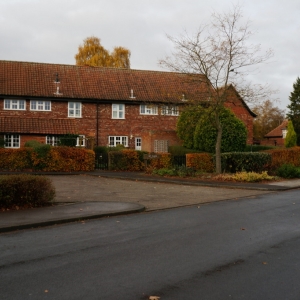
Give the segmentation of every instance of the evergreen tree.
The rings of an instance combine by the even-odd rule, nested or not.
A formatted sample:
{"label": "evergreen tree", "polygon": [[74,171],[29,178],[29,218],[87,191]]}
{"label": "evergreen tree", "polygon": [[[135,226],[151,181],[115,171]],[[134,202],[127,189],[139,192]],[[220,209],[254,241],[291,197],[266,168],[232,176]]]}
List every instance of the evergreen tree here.
{"label": "evergreen tree", "polygon": [[287,130],[287,134],[285,140],[285,146],[288,148],[296,146],[297,140],[297,136],[293,126],[292,120],[288,122]]}
{"label": "evergreen tree", "polygon": [[298,77],[293,85],[293,93],[292,91],[289,98],[290,102],[290,104],[286,107],[290,110],[287,114],[287,118],[292,121],[297,137],[297,144],[299,147],[300,143],[300,78]]}

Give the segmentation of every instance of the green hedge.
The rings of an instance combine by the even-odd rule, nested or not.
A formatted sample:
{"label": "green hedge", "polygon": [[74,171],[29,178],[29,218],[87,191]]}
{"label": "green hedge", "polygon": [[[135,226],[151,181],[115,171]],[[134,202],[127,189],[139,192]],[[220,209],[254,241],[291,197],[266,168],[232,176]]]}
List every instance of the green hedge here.
{"label": "green hedge", "polygon": [[261,172],[269,168],[271,161],[271,156],[269,153],[251,152],[232,152],[230,153],[225,153],[221,154],[222,171],[234,173],[243,171],[250,172]]}
{"label": "green hedge", "polygon": [[55,195],[55,189],[50,179],[46,177],[42,176],[28,175],[2,175],[0,178],[0,208],[13,208],[17,206],[20,207],[38,207],[48,205],[54,199]]}

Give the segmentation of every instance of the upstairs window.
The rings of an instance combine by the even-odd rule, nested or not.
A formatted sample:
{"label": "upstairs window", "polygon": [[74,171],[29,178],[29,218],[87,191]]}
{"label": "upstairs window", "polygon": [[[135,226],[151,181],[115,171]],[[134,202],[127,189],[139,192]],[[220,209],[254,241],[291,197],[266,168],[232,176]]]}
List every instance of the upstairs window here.
{"label": "upstairs window", "polygon": [[125,119],[125,104],[112,104],[112,118],[115,119]]}
{"label": "upstairs window", "polygon": [[75,117],[80,118],[82,114],[82,107],[81,102],[68,102],[68,117]]}
{"label": "upstairs window", "polygon": [[30,110],[35,111],[50,111],[51,109],[51,101],[39,101],[31,100],[30,103]]}
{"label": "upstairs window", "polygon": [[9,99],[5,99],[4,102],[4,109],[7,110],[25,110],[26,106],[26,101],[24,100],[17,100]]}
{"label": "upstairs window", "polygon": [[157,115],[158,113],[158,107],[154,105],[140,105],[140,114],[149,115]]}
{"label": "upstairs window", "polygon": [[162,109],[162,115],[177,116],[179,115],[179,111],[177,106],[163,106]]}

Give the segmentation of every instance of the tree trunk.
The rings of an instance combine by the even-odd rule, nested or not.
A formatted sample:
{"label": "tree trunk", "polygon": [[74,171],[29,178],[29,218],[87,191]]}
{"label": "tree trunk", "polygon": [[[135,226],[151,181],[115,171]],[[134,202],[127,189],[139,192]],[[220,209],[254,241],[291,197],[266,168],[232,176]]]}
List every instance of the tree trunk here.
{"label": "tree trunk", "polygon": [[219,119],[217,116],[217,137],[215,149],[216,151],[216,173],[219,174],[220,174],[222,170],[221,169],[221,149],[222,131],[222,124],[221,124]]}

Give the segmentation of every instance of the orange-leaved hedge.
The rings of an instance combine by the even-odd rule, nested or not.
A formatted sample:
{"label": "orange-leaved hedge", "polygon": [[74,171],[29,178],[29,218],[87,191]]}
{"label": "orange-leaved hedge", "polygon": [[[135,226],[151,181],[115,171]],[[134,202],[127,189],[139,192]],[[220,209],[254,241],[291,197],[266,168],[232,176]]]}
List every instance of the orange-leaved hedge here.
{"label": "orange-leaved hedge", "polygon": [[292,147],[294,148],[278,149],[267,150],[264,152],[270,153],[272,158],[270,169],[273,170],[277,169],[279,167],[284,164],[291,164],[297,167],[300,167],[300,147]]}
{"label": "orange-leaved hedge", "polygon": [[112,170],[135,171],[140,171],[144,169],[144,164],[139,158],[138,152],[134,150],[128,149],[123,149],[125,150],[117,151],[112,151],[108,152],[109,158],[109,168]]}
{"label": "orange-leaved hedge", "polygon": [[198,171],[207,172],[213,172],[214,170],[213,156],[211,154],[207,153],[190,153],[186,154],[186,165],[188,168],[192,168]]}
{"label": "orange-leaved hedge", "polygon": [[152,158],[147,161],[147,168],[151,170],[154,170],[166,168],[167,169],[172,167],[172,161],[171,163],[172,155],[169,153],[154,153],[158,155],[158,157],[156,158]]}
{"label": "orange-leaved hedge", "polygon": [[50,147],[49,150],[41,154],[33,148],[27,147],[29,148],[15,149],[0,149],[0,170],[17,171],[28,169],[44,171],[51,171],[53,172],[58,171],[62,172],[81,171],[90,171],[94,170],[95,162],[95,155],[93,151],[81,148],[63,147]]}

